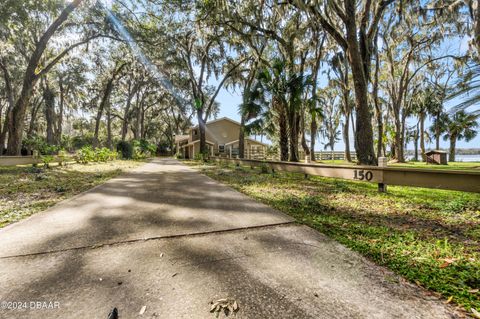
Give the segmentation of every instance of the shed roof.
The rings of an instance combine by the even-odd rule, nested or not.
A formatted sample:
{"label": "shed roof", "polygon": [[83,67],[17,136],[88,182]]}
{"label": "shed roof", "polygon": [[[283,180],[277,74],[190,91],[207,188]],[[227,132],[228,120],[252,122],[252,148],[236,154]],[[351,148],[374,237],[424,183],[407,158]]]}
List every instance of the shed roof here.
{"label": "shed roof", "polygon": [[425,153],[426,155],[439,154],[447,154],[447,152],[442,150],[431,150]]}

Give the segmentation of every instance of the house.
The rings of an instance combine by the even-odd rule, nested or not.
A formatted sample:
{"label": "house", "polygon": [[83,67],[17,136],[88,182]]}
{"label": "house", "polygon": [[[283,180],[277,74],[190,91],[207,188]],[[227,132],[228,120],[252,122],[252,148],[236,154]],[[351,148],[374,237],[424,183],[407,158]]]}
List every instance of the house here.
{"label": "house", "polygon": [[[226,117],[206,122],[206,141],[210,156],[238,157],[239,149],[238,141],[240,129],[240,123]],[[199,127],[197,126],[191,127],[185,135],[179,135],[175,136],[175,140],[177,152],[184,158],[189,158],[193,159],[195,155],[200,153],[200,138]],[[267,144],[262,143],[251,138],[245,136],[245,158],[263,158],[266,151]]]}

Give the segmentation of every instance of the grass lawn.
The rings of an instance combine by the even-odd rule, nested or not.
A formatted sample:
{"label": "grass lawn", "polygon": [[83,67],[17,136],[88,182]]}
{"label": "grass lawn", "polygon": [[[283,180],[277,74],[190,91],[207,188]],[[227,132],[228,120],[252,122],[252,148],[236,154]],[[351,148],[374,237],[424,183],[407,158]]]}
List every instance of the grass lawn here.
{"label": "grass lawn", "polygon": [[[424,162],[407,162],[405,163],[389,163],[388,166],[391,167],[398,167],[415,168],[430,169],[453,170],[469,170],[480,171],[480,162],[449,162],[448,165],[428,165]],[[319,164],[336,165],[355,165],[355,163],[348,162],[343,160],[324,160],[322,161],[315,161]]]}
{"label": "grass lawn", "polygon": [[480,194],[395,186],[389,186],[387,194],[377,192],[377,185],[331,178],[313,177],[306,179],[300,174],[279,172],[274,175],[261,173],[259,167],[253,170],[248,167],[237,168],[223,164],[201,164],[191,161],[185,164],[194,165],[207,175],[292,216],[299,222],[314,228],[373,260],[378,264],[386,266],[406,278],[443,296],[447,302],[455,302],[469,311],[473,308],[480,310]]}
{"label": "grass lawn", "polygon": [[142,162],[116,160],[112,162],[102,163],[80,164],[70,164],[65,167],[53,167],[49,169],[40,168],[36,168],[29,166],[9,166],[11,167],[0,166],[0,228],[29,216],[40,211],[44,210],[58,202],[103,183],[109,179],[114,177],[125,171],[143,164]]}

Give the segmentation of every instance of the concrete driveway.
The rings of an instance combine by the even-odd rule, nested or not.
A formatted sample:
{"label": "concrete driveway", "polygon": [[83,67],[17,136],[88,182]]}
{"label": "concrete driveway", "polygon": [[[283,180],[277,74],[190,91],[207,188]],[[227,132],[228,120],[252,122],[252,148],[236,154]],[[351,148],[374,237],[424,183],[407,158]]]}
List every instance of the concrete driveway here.
{"label": "concrete driveway", "polygon": [[416,287],[308,227],[295,224],[290,217],[253,200],[171,159],[156,159],[131,173],[115,179],[20,222],[0,230],[0,299],[2,307],[27,309],[0,309],[0,318],[106,318],[112,307],[117,307],[121,318],[215,318],[210,312],[210,302],[226,297],[235,299],[240,307],[235,318],[455,318],[461,316],[435,297]]}

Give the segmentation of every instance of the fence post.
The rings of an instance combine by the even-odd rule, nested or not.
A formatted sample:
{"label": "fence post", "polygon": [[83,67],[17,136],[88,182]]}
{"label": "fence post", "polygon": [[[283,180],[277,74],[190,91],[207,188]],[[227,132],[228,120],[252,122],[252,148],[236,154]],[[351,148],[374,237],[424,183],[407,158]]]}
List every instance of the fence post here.
{"label": "fence post", "polygon": [[310,155],[305,154],[305,163],[307,164],[311,163],[311,160]]}
{"label": "fence post", "polygon": [[[379,157],[378,160],[378,166],[381,167],[387,167],[387,158],[385,157]],[[383,180],[382,179],[382,183],[378,183],[378,191],[384,193],[388,192],[387,191],[387,186],[384,182],[383,184]],[[383,177],[383,174],[382,175]]]}

